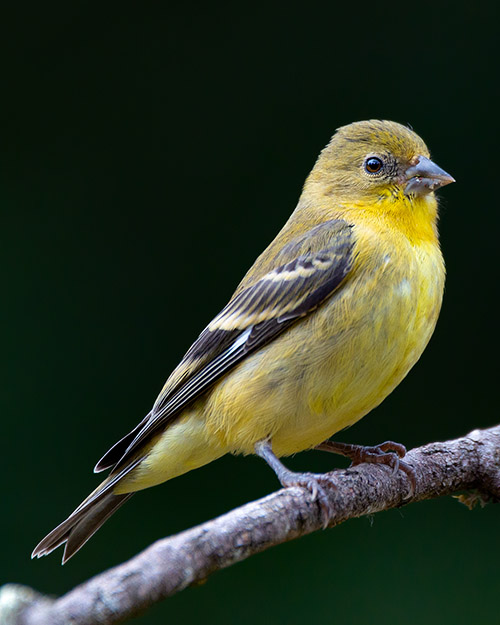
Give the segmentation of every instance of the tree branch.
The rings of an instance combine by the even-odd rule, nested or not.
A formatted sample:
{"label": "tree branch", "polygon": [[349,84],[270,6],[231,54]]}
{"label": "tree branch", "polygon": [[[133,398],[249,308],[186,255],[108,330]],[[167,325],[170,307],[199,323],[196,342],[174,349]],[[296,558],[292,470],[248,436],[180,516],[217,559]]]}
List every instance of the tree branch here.
{"label": "tree branch", "polygon": [[[309,492],[300,488],[287,488],[236,509],[218,518],[174,536],[160,540],[132,559],[99,575],[77,587],[59,599],[51,600],[26,587],[9,584],[0,591],[0,622],[6,625],[110,625],[122,622],[142,612],[154,603],[207,578],[210,574],[273,546],[322,529],[321,512],[316,502],[312,502]],[[408,497],[408,480],[402,472],[394,474],[385,466],[369,464],[330,473],[331,485],[325,488],[335,512],[330,520],[330,528],[348,519],[460,491],[468,492],[459,499],[471,508],[476,503],[500,502],[500,425],[484,430],[475,430],[465,437],[443,443],[434,443],[409,451],[404,460],[415,470],[417,477],[415,492]]]}

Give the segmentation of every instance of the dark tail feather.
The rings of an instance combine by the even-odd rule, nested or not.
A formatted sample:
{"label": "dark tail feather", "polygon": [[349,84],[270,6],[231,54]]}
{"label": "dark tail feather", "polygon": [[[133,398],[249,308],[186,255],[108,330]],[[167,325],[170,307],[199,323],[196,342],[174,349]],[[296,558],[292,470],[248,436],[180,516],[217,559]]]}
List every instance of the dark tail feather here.
{"label": "dark tail feather", "polygon": [[50,553],[62,544],[66,543],[62,560],[63,564],[71,558],[91,537],[117,509],[123,505],[134,493],[116,495],[111,492],[106,494],[101,498],[79,512],[77,510],[43,539],[33,551],[32,557],[41,557]]}
{"label": "dark tail feather", "polygon": [[35,548],[31,557],[41,557],[50,553],[62,544],[66,543],[62,561],[63,564],[77,552],[118,508],[124,504],[135,493],[113,494],[113,488],[119,481],[142,461],[142,457],[137,459],[128,466],[115,475],[111,474],[101,485],[82,502],[70,516],[45,537]]}
{"label": "dark tail feather", "polygon": [[114,512],[131,498],[134,493],[115,495],[109,492],[99,503],[92,507],[88,514],[84,516],[82,520],[74,526],[68,534],[62,560],[62,564],[69,560],[91,537],[105,522]]}
{"label": "dark tail feather", "polygon": [[151,411],[135,428],[111,447],[98,462],[94,468],[94,472],[97,473],[112,467],[117,464],[124,454],[130,444],[138,433],[149,419],[151,415]]}

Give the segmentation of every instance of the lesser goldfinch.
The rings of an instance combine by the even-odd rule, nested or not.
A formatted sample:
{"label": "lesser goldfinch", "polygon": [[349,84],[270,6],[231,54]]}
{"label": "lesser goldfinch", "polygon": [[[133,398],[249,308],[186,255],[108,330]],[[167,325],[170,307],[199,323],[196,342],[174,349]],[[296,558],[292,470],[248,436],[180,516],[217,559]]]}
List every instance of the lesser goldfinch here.
{"label": "lesser goldfinch", "polygon": [[128,434],[118,441],[96,465],[95,472],[111,469],[109,475],[68,518],[39,543],[32,555],[40,557],[65,543],[63,562],[67,561],[134,492],[163,482],[228,454],[259,454],[269,463],[284,486],[301,485],[322,496],[321,476],[291,473],[278,458],[315,447],[347,454],[355,460],[382,460],[394,465],[394,458],[405,453],[401,445],[388,443],[365,452],[326,439],[360,419],[379,404],[402,380],[421,355],[435,327],[442,300],[445,270],[438,240],[436,189],[455,180],[430,160],[428,149],[421,138],[408,128],[392,121],[360,121],[340,128],[321,153],[304,186],[298,205],[279,234],[248,271],[226,307],[216,316],[196,340],[167,381],[149,414]]}

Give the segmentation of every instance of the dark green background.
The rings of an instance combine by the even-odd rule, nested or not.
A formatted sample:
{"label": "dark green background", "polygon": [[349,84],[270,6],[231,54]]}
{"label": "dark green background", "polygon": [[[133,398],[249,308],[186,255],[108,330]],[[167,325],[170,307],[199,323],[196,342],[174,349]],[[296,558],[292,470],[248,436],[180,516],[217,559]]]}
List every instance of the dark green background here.
{"label": "dark green background", "polygon": [[[1,15],[0,165],[3,371],[1,392],[2,446],[1,581],[23,582],[48,593],[63,593],[77,583],[129,557],[158,538],[192,526],[278,488],[276,478],[260,459],[231,457],[134,497],[65,568],[60,568],[60,552],[33,563],[28,557],[36,542],[65,517],[98,482],[91,469],[101,454],[147,412],[167,376],[202,328],[224,304],[248,266],[280,228],[295,205],[305,177],[336,127],[363,118],[387,118],[410,124],[428,143],[436,161],[459,181],[441,192],[441,234],[449,275],[437,332],[417,367],[382,406],[340,438],[369,445],[390,438],[411,446],[459,435],[498,422],[497,396],[498,178],[497,18],[492,3],[336,5],[332,2],[272,5],[261,11],[249,4],[199,6],[176,3],[90,3],[73,1],[65,4],[25,4]],[[190,589],[149,611],[137,623],[341,623],[449,624],[498,622],[500,506],[471,512],[449,497],[361,519],[277,548],[213,576],[204,586]],[[310,451],[288,461],[295,468],[328,470],[337,459]]]}

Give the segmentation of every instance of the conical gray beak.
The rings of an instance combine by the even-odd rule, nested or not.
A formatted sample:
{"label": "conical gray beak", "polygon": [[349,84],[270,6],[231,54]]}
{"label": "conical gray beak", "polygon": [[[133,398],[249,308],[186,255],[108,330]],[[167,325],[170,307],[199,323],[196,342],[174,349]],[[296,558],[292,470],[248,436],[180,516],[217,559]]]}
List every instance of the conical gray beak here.
{"label": "conical gray beak", "polygon": [[424,195],[448,184],[455,182],[454,178],[438,166],[432,161],[426,157],[421,155],[416,163],[408,168],[405,173],[407,183],[405,187],[405,195]]}

